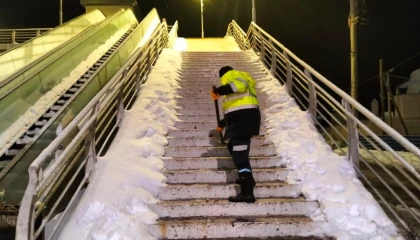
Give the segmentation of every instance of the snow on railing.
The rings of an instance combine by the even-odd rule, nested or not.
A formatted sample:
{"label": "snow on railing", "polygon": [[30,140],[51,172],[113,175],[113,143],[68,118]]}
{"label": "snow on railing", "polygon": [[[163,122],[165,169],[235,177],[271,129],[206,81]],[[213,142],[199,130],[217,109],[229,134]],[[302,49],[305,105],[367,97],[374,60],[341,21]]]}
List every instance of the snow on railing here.
{"label": "snow on railing", "polygon": [[[134,52],[130,58],[114,76],[57,137],[35,160],[29,168],[29,183],[22,201],[19,212],[16,231],[16,239],[22,240],[35,239],[40,237],[46,225],[57,213],[57,209],[64,197],[71,195],[70,201],[66,202],[66,207],[53,230],[50,239],[56,234],[82,187],[88,183],[97,158],[102,152],[111,139],[110,134],[97,127],[100,122],[107,120],[113,125],[111,133],[118,127],[123,117],[125,109],[129,109],[132,105],[153,64],[157,59],[162,49],[168,46],[170,40],[166,23],[161,23],[145,43]],[[97,135],[107,134],[105,142],[98,146]],[[83,177],[79,183],[76,190],[72,189],[75,179]],[[71,141],[62,149],[63,142],[71,137]],[[60,184],[65,176],[65,184]],[[47,205],[49,199],[51,203]],[[53,194],[53,200],[50,199]]]}
{"label": "snow on railing", "polygon": [[[420,209],[420,176],[419,172],[420,166],[420,151],[417,147],[343,91],[299,58],[256,24],[252,22],[246,34],[234,20],[229,24],[227,35],[234,37],[242,50],[253,50],[270,73],[286,86],[290,95],[294,96],[299,106],[309,112],[315,125],[334,149],[336,153],[348,156],[365,187],[374,193],[388,215],[404,229],[410,231],[411,224],[420,224],[420,213],[415,209]],[[396,152],[379,137],[383,133],[387,134],[404,147],[410,156]],[[365,139],[375,150],[370,150],[358,139]],[[369,121],[363,121],[359,119],[366,119]],[[369,122],[368,126],[363,122]]]}

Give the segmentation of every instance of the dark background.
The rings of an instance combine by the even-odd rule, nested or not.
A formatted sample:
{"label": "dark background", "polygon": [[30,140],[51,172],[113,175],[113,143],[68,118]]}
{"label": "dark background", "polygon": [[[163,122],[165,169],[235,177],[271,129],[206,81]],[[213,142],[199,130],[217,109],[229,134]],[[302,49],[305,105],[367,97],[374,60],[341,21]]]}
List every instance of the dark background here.
{"label": "dark background", "polygon": [[[258,24],[297,55],[345,91],[350,93],[349,30],[347,22],[349,12],[349,0],[256,0]],[[360,100],[365,106],[369,106],[372,98],[378,97],[379,88],[377,79],[366,81],[378,75],[378,60],[383,57],[385,69],[389,69],[403,61],[420,52],[420,0],[367,0],[367,12],[370,18],[369,25],[359,29],[358,39],[359,55],[359,82]],[[59,0],[0,0],[0,28],[56,27],[58,23]],[[153,7],[157,8],[160,16],[167,19],[169,25],[178,20],[180,25],[179,32],[179,37],[200,37],[200,0],[137,0],[141,15],[147,14]],[[205,10],[204,16],[206,37],[224,37],[228,23],[234,18],[246,32],[251,20],[251,0],[204,0]],[[64,6],[64,22],[84,13],[84,9],[80,4],[79,0],[63,0]],[[408,77],[411,72],[420,67],[420,55],[396,69],[394,74]],[[402,84],[404,80],[393,79],[392,86]]]}

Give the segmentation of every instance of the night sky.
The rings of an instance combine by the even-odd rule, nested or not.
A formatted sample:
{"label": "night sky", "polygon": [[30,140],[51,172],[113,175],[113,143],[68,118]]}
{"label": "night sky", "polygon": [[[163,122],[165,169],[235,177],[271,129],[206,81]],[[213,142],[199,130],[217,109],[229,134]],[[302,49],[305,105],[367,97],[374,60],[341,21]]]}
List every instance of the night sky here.
{"label": "night sky", "polygon": [[[349,11],[349,0],[256,0],[257,10],[257,23],[264,29],[309,64],[345,91],[350,92],[349,33],[347,22]],[[378,96],[379,88],[377,79],[365,84],[366,80],[378,75],[378,60],[383,57],[386,70],[420,52],[420,0],[367,0],[367,11],[370,17],[369,25],[359,30],[358,40],[359,54],[359,60],[360,101],[367,106],[373,98]],[[58,23],[59,0],[0,0],[0,28],[55,27]],[[142,15],[147,14],[153,7],[157,8],[161,17],[166,18],[170,25],[178,19],[180,25],[179,36],[184,37],[200,37],[200,5],[199,0],[137,0]],[[251,20],[251,0],[205,0],[205,37],[222,37],[226,32],[228,23],[234,18],[246,32]],[[78,0],[64,0],[64,22],[85,13]],[[408,77],[411,72],[420,67],[420,55],[395,70],[394,74]],[[393,86],[401,84],[403,80],[393,79]]]}

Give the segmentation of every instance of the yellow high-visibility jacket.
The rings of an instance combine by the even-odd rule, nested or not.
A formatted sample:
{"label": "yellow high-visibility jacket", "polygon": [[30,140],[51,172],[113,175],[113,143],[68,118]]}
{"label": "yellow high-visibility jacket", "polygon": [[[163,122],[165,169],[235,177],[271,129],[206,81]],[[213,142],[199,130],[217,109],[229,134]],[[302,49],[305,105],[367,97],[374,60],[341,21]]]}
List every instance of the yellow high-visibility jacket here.
{"label": "yellow high-visibility jacket", "polygon": [[224,96],[223,109],[225,114],[235,111],[244,109],[259,108],[259,104],[257,96],[255,87],[256,83],[254,79],[246,72],[231,70],[222,76],[220,80],[222,85],[230,85],[234,93]]}

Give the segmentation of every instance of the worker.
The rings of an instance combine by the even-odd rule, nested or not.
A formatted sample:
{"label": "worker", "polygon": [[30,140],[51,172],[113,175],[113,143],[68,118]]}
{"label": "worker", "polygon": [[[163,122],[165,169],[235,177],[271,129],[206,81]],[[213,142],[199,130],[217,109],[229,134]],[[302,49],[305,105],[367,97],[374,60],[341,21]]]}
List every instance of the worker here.
{"label": "worker", "polygon": [[259,135],[261,120],[258,100],[255,87],[256,83],[254,79],[246,72],[238,71],[229,66],[224,66],[219,71],[221,86],[211,91],[212,99],[215,100],[224,95],[223,109],[224,111],[224,119],[219,122],[216,130],[221,133],[225,127],[225,137],[230,139],[227,147],[232,157],[233,162],[238,170],[238,178],[237,182],[241,187],[241,192],[236,196],[229,197],[229,202],[238,202],[255,203],[255,198],[253,192],[255,184],[249,159],[250,145],[252,136]]}

